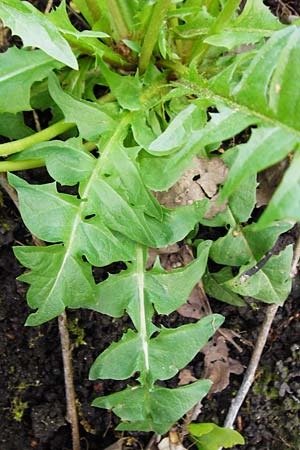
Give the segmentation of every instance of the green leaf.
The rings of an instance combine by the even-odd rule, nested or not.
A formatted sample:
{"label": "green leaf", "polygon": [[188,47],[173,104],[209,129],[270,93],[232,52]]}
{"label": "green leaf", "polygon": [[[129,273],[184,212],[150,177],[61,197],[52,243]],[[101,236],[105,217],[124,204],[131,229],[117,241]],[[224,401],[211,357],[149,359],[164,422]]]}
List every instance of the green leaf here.
{"label": "green leaf", "polygon": [[245,306],[246,304],[244,300],[240,296],[236,294],[227,286],[223,283],[233,278],[232,271],[230,267],[225,267],[218,272],[212,273],[207,272],[202,279],[205,291],[208,295],[214,298],[229,304],[236,306]]}
{"label": "green leaf", "polygon": [[88,178],[96,163],[96,159],[87,151],[81,143],[80,139],[72,138],[67,141],[53,140],[49,142],[45,142],[35,145],[16,154],[10,159],[20,161],[30,159],[44,159],[48,171],[51,177],[63,185],[67,185],[71,186]]}
{"label": "green leaf", "polygon": [[169,125],[165,132],[163,133],[151,143],[147,149],[147,152],[154,155],[167,155],[175,151],[178,147],[183,145],[189,140],[190,134],[193,130],[193,125],[197,122],[199,127],[199,119],[201,116],[202,108],[197,108],[195,104],[190,104],[178,114],[175,118]]}
{"label": "green leaf", "polygon": [[[190,409],[207,394],[211,386],[210,380],[200,380],[190,385],[174,389],[169,389],[155,386],[150,393],[145,388],[136,386],[130,387],[125,390],[106,397],[101,397],[94,400],[93,406],[103,408],[112,409],[116,415],[122,418],[123,422],[117,427],[120,430],[154,431],[160,434],[164,434],[168,429]],[[176,408],[173,407],[176,403]]]}
{"label": "green leaf", "polygon": [[65,117],[66,122],[76,123],[80,133],[81,137],[91,141],[96,141],[104,132],[113,131],[116,126],[115,121],[99,107],[94,103],[78,99],[63,91],[59,84],[57,77],[53,74],[49,74],[49,91],[52,98],[62,111]]}
{"label": "green leaf", "polygon": [[30,51],[13,47],[9,49],[4,53],[0,55],[0,112],[16,113],[20,111],[31,110],[30,99],[30,90],[33,83],[44,79],[52,69],[61,67],[61,64],[55,61],[40,50]]}
{"label": "green leaf", "polygon": [[200,424],[191,423],[188,428],[192,436],[193,440],[197,446],[199,450],[218,450],[220,447],[229,448],[239,444],[245,444],[244,438],[236,431],[228,428],[220,427],[213,423],[198,423]]}
{"label": "green leaf", "polygon": [[70,306],[73,308],[79,307],[85,302],[90,301],[94,294],[94,280],[88,263],[83,262],[82,258],[75,254],[67,258],[65,250],[62,245],[54,245],[47,247],[15,247],[14,252],[18,260],[25,266],[31,269],[31,272],[20,276],[19,280],[31,284],[27,294],[27,299],[28,303],[31,308],[38,308],[38,311],[30,315],[26,321],[26,325],[35,326],[39,325],[57,316],[64,311],[66,306]]}
{"label": "green leaf", "polygon": [[215,262],[232,266],[238,266],[247,264],[251,262],[254,264],[260,261],[263,257],[275,244],[280,234],[281,234],[289,230],[293,225],[286,221],[281,221],[262,230],[257,230],[256,223],[243,227],[237,224],[228,231],[227,235],[218,239],[211,246],[210,256]]}
{"label": "green leaf", "polygon": [[[194,324],[183,325],[177,328],[167,329],[163,328],[157,337],[151,338],[148,343],[149,349],[149,380],[152,382],[158,380],[165,380],[172,377],[192,359],[207,342],[224,320],[222,316],[215,314],[204,318]],[[140,334],[129,330],[119,342],[111,344],[96,360],[92,366],[89,375],[91,379],[107,379],[111,378],[116,379],[126,379],[132,376],[136,372],[143,373],[146,369],[144,363],[142,338]],[[176,352],[172,351],[176,347]]]}
{"label": "green leaf", "polygon": [[61,35],[57,29],[47,18],[47,17],[35,8],[28,2],[21,2],[17,0],[2,0],[0,6],[0,16],[5,25],[9,27],[13,33],[21,37],[25,47],[37,47],[41,49],[51,57],[74,69],[78,69],[77,61],[67,41]]}
{"label": "green leaf", "polygon": [[23,115],[20,113],[15,114],[9,113],[0,114],[0,135],[7,137],[11,139],[19,139],[30,135],[34,133],[34,131],[24,123]]}
{"label": "green leaf", "polygon": [[281,183],[275,192],[269,204],[259,220],[258,227],[268,227],[272,222],[285,218],[298,221],[300,220],[300,152],[297,151],[290,166],[284,175]]}
{"label": "green leaf", "polygon": [[122,76],[115,73],[108,69],[108,67],[99,59],[98,63],[100,67],[101,71],[105,78],[108,84],[112,94],[116,97],[118,101],[122,108],[132,111],[140,110],[142,106],[140,99],[140,96],[142,91],[142,87],[138,77],[128,76]]}
{"label": "green leaf", "polygon": [[285,27],[270,11],[268,7],[263,4],[260,0],[247,0],[244,8],[241,14],[230,24],[230,29],[229,27],[222,32],[208,37],[203,41],[216,46],[224,47],[230,50],[235,47],[245,44],[252,44],[261,41],[263,38],[271,36],[274,32]]}
{"label": "green leaf", "polygon": [[[144,273],[144,279],[146,291],[146,300],[149,305],[154,304],[155,308],[159,314],[168,314],[181,306],[187,299],[196,283],[198,282],[205,270],[211,241],[205,241],[199,245],[199,257],[185,267],[168,272],[156,265],[153,269]],[[95,303],[91,303],[89,307],[94,310],[116,317],[120,317],[128,306],[138,302],[138,293],[136,285],[136,273],[132,267],[126,270],[117,275],[111,276],[106,280],[97,286],[97,294],[95,299]]]}
{"label": "green leaf", "polygon": [[290,273],[293,254],[293,250],[291,244],[277,256],[273,256],[267,261],[265,265],[253,275],[244,275],[246,271],[250,269],[250,265],[241,267],[239,274],[234,278],[225,284],[233,290],[233,291],[241,295],[253,297],[267,303],[276,303],[282,305],[290,293],[291,287],[291,282]]}
{"label": "green leaf", "polygon": [[234,148],[235,157],[225,184],[223,189],[221,198],[223,199],[231,195],[239,186],[242,180],[250,175],[255,174],[283,159],[295,145],[297,141],[296,137],[279,127],[253,129],[250,139],[246,144],[242,144]]}
{"label": "green leaf", "polygon": [[[194,109],[191,104],[187,114],[187,124],[190,123],[188,130],[189,132],[182,143],[183,135],[182,130],[177,138],[176,132],[171,140],[172,146],[177,145],[177,148],[168,155],[158,158],[148,152],[140,152],[139,159],[143,178],[148,187],[156,191],[161,191],[168,190],[177,180],[183,172],[191,166],[195,155],[202,156],[207,156],[204,147],[217,142],[228,139],[238,133],[251,124],[258,121],[247,114],[245,115],[229,109],[220,107],[221,113],[211,114],[211,119],[206,125],[207,115],[201,108]],[[153,142],[166,144],[169,137],[168,128]],[[192,129],[191,125],[191,120],[195,121]],[[163,148],[163,144],[159,144],[159,148]],[[196,112],[194,119],[192,113]]]}

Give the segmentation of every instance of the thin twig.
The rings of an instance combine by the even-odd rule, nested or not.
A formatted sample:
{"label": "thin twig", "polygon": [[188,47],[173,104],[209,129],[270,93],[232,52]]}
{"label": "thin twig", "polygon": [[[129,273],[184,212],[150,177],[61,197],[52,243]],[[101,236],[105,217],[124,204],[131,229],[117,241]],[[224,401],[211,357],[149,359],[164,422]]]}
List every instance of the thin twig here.
{"label": "thin twig", "polygon": [[65,310],[63,313],[59,315],[58,320],[59,329],[62,352],[64,372],[65,390],[66,394],[67,410],[67,419],[71,426],[72,432],[72,436],[73,450],[80,450],[80,438],[79,431],[77,410],[76,405],[76,398],[74,385],[72,364],[71,351],[70,341],[69,336],[67,325],[67,318]]}
{"label": "thin twig", "polygon": [[1,186],[5,191],[11,199],[15,205],[18,210],[19,210],[18,198],[17,194],[15,190],[12,186],[10,186],[7,180],[7,177],[5,173],[0,173],[0,184]]}
{"label": "thin twig", "polygon": [[298,234],[296,242],[294,248],[294,252],[292,264],[291,269],[291,277],[294,278],[297,274],[298,270],[298,266],[300,257],[300,233],[299,224],[297,225],[298,229]]}
{"label": "thin twig", "polygon": [[49,13],[52,8],[53,4],[53,1],[55,0],[48,0],[48,2],[44,11],[44,15],[45,14]]}
{"label": "thin twig", "polygon": [[[266,309],[266,315],[260,330],[258,337],[250,362],[239,390],[237,396],[233,399],[230,407],[224,422],[224,426],[228,428],[232,428],[242,404],[243,403],[254,380],[256,371],[265,345],[267,340],[272,323],[279,307],[277,304],[271,304]],[[292,263],[291,276],[295,276],[297,271],[296,270],[300,257],[300,235],[299,233],[294,248],[294,253]],[[219,450],[222,450],[222,446]]]}
{"label": "thin twig", "polygon": [[[73,450],[80,450],[80,440],[76,400],[73,376],[72,363],[71,349],[68,329],[67,326],[67,317],[64,311],[58,318],[59,331],[62,353],[64,372],[65,387],[67,410],[67,421],[71,424],[72,436],[72,446]],[[19,210],[18,196],[14,188],[8,183],[6,174],[2,173],[0,175],[0,184],[1,186],[9,196],[14,203],[17,209]],[[46,246],[45,242],[33,235],[32,236],[35,246]]]}
{"label": "thin twig", "polygon": [[160,437],[161,436],[156,433],[154,433],[150,439],[145,449],[146,450],[152,450],[153,445],[154,445],[159,441]]}
{"label": "thin twig", "polygon": [[236,397],[233,399],[225,420],[224,425],[225,427],[232,428],[240,408],[255,378],[255,373],[258,365],[265,345],[269,334],[270,328],[276,313],[279,307],[277,304],[273,304],[267,307],[266,312],[265,318],[260,331],[258,337],[250,362],[246,372],[241,386]]}
{"label": "thin twig", "polygon": [[32,111],[33,115],[33,118],[35,123],[36,131],[39,132],[43,129],[42,128],[39,120],[38,112],[37,114],[36,110],[34,110]]}

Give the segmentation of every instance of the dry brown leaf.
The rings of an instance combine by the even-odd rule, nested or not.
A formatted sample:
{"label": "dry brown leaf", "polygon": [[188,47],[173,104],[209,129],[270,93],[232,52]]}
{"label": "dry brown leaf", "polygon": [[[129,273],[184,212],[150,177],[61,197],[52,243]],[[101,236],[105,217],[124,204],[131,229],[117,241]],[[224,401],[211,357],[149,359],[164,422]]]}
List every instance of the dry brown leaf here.
{"label": "dry brown leaf", "polygon": [[184,317],[199,319],[211,313],[211,309],[206,295],[202,287],[202,282],[199,282],[193,289],[187,302],[179,308],[177,310],[178,313]]}
{"label": "dry brown leaf", "polygon": [[184,369],[179,372],[179,380],[178,385],[185,385],[191,382],[197,381],[197,377],[196,379],[192,374],[191,370],[187,369]]}
{"label": "dry brown leaf", "polygon": [[286,159],[268,168],[262,172],[258,176],[258,180],[259,184],[256,193],[256,207],[258,208],[268,204],[275,190],[279,184],[282,178],[283,174],[287,167],[289,163],[287,157]]}
{"label": "dry brown leaf", "polygon": [[228,356],[229,351],[225,339],[222,335],[215,335],[210,342],[207,343],[200,351],[205,354],[204,363],[205,368],[203,378],[210,379],[213,383],[210,393],[222,392],[229,384],[230,373],[241,374],[244,369],[242,365],[238,361],[234,360]]}
{"label": "dry brown leaf", "polygon": [[180,206],[188,205],[200,200],[207,198],[211,199],[211,205],[204,217],[209,219],[226,208],[226,201],[220,205],[216,203],[218,198],[218,188],[220,184],[224,183],[228,172],[228,169],[220,158],[194,158],[193,163],[193,167],[184,172],[181,178],[168,191],[156,193],[156,197],[161,204],[169,208]]}
{"label": "dry brown leaf", "polygon": [[182,267],[192,262],[194,258],[193,253],[191,247],[187,245],[180,246],[177,244],[175,244],[164,248],[156,249],[148,249],[149,256],[146,268],[150,269],[153,265],[157,256],[159,256],[161,265],[164,269],[168,271],[177,268]]}
{"label": "dry brown leaf", "polygon": [[180,442],[176,444],[171,442],[171,439],[168,437],[164,437],[158,445],[159,450],[186,450],[186,449]]}

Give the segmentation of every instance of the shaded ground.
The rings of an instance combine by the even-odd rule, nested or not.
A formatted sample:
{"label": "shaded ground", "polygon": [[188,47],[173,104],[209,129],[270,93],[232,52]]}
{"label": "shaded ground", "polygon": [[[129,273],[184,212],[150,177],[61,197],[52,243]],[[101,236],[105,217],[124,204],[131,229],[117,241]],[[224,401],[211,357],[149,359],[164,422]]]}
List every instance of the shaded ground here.
{"label": "shaded ground", "polygon": [[[37,328],[25,328],[23,324],[29,312],[25,299],[26,286],[14,279],[23,271],[14,258],[11,248],[13,244],[29,244],[31,237],[11,202],[4,193],[0,200],[1,204],[0,221],[0,380],[0,450],[71,450],[70,428],[65,419],[65,401],[63,371],[57,323],[55,319],[47,324]],[[248,442],[243,450],[274,450],[289,449],[300,450],[299,428],[300,424],[300,321],[299,306],[300,288],[298,277],[294,283],[293,293],[279,312],[274,322],[269,340],[264,353],[254,386],[239,415],[238,427]],[[110,381],[88,382],[88,371],[96,356],[112,342],[120,337],[127,326],[126,318],[115,320],[99,314],[81,310],[68,312],[70,331],[74,346],[73,354],[75,383],[81,424],[82,448],[92,450],[104,449],[123,435],[114,431],[117,419],[107,411],[90,407],[92,398],[119,390],[127,383]],[[265,306],[260,303],[240,309],[212,301],[213,310],[226,316],[226,327],[240,332],[245,339],[255,342],[259,325],[264,317]],[[241,383],[242,376],[232,375],[230,388],[205,400],[200,421],[212,421],[221,424],[227,412],[232,396]],[[288,15],[299,11],[298,0],[285,3],[276,1],[266,2],[276,14],[283,15],[289,10]],[[127,449],[138,449],[149,441],[151,434],[141,433],[132,433],[134,439],[128,442]],[[198,355],[189,366],[195,376],[200,376],[203,369],[203,356]],[[245,345],[241,356],[231,347],[232,357],[239,358],[246,367],[251,353],[251,348]],[[184,319],[176,313],[172,318],[177,327]],[[34,1],[34,5],[44,8],[47,1]],[[102,278],[103,273],[97,275]]]}

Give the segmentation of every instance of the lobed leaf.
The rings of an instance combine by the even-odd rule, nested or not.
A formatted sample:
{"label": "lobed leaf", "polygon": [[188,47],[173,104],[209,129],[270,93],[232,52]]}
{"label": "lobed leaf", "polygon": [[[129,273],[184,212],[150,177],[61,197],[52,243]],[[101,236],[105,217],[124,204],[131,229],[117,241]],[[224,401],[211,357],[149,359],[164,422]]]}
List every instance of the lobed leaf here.
{"label": "lobed leaf", "polygon": [[[174,389],[169,389],[155,386],[150,392],[145,388],[137,386],[129,387],[125,391],[118,392],[106,397],[100,397],[93,401],[92,405],[101,408],[112,409],[115,414],[122,418],[123,422],[116,429],[124,430],[155,431],[160,434],[167,432],[170,427],[207,394],[211,386],[211,381],[207,380],[200,380],[190,385]],[[176,408],[173,407],[176,403]]]}
{"label": "lobed leaf", "polygon": [[0,16],[5,25],[9,27],[13,33],[21,37],[25,47],[38,47],[52,58],[74,69],[78,69],[77,60],[68,43],[53,24],[47,19],[48,18],[27,1],[9,0],[2,0],[0,4]]}
{"label": "lobed leaf", "polygon": [[112,131],[116,126],[115,121],[99,107],[94,103],[79,99],[77,99],[69,94],[62,90],[57,79],[54,74],[50,74],[48,83],[50,95],[63,112],[66,122],[75,123],[79,130],[81,137],[91,141],[97,141],[103,133]]}
{"label": "lobed leaf", "polygon": [[230,448],[238,444],[245,444],[244,438],[236,431],[228,428],[220,427],[213,423],[192,423],[188,427],[193,439],[199,450],[217,450],[221,447]]}
{"label": "lobed leaf", "polygon": [[[0,112],[12,113],[16,113],[20,111],[24,111],[31,110],[30,97],[30,90],[34,82],[42,80],[46,77],[52,69],[60,68],[61,64],[48,56],[40,50],[30,51],[13,47],[9,49],[4,53],[0,55]],[[1,12],[1,4],[0,9]]]}

